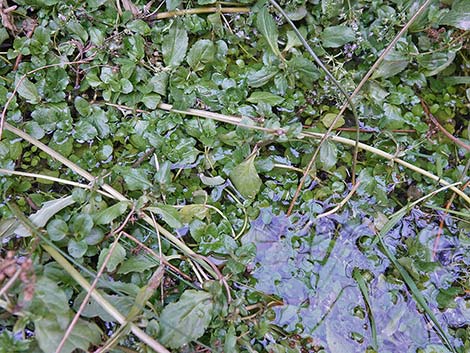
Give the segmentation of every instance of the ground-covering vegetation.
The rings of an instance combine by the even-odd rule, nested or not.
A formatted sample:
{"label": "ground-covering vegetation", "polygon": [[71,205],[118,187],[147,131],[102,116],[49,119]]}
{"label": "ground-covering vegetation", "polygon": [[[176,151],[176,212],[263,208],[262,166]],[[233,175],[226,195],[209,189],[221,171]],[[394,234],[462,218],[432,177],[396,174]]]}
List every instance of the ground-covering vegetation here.
{"label": "ground-covering vegetation", "polygon": [[182,1],[98,0],[0,0],[0,104],[2,109],[0,131],[0,352],[333,352],[435,352],[470,352],[470,190],[469,185],[470,151],[470,2],[463,0],[321,0],[216,2],[211,0]]}

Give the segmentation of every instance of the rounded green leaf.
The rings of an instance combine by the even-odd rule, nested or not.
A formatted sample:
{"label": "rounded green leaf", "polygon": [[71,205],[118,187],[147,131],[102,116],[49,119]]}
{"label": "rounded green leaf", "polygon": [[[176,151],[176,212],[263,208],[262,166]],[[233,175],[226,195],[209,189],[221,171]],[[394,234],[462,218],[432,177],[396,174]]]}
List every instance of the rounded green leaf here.
{"label": "rounded green leaf", "polygon": [[55,219],[48,223],[47,227],[47,231],[51,240],[56,241],[62,240],[67,234],[68,232],[68,226],[65,221],[64,221],[60,219]]}

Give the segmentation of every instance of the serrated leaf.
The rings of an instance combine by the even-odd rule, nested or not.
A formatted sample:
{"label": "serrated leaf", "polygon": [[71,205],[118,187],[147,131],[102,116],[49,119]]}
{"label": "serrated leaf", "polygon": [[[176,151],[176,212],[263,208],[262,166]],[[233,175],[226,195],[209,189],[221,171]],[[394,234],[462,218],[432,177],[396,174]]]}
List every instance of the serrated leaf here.
{"label": "serrated leaf", "polygon": [[166,65],[173,68],[179,66],[185,57],[188,45],[188,36],[186,31],[179,21],[175,21],[171,27],[168,34],[163,38],[162,49],[163,58]]}
{"label": "serrated leaf", "polygon": [[161,330],[159,340],[163,345],[172,348],[178,348],[192,341],[197,339],[203,335],[211,320],[214,305],[211,294],[203,291],[190,290],[186,290],[177,302],[169,304],[164,308],[160,317]]}
{"label": "serrated leaf", "polygon": [[355,38],[355,34],[353,30],[349,27],[341,25],[335,26],[328,27],[324,29],[320,36],[322,41],[323,46],[327,48],[336,48],[340,47],[349,42],[353,41]]}
{"label": "serrated leaf", "polygon": [[97,225],[109,224],[115,219],[123,214],[127,210],[128,206],[128,202],[121,201],[112,206],[98,212],[95,217],[93,222]]}
{"label": "serrated leaf", "polygon": [[180,228],[184,225],[182,225],[178,211],[173,207],[168,205],[164,205],[162,204],[160,205],[146,208],[151,212],[157,214],[162,218],[164,222],[168,224],[171,227],[176,229]]}
{"label": "serrated leaf", "polygon": [[[126,256],[126,252],[122,245],[118,243],[115,247],[106,265],[106,268],[108,272],[114,272],[119,264],[120,264],[124,261]],[[110,247],[102,250],[99,255],[98,264],[97,268],[100,269],[104,261],[107,256],[112,245],[110,245]]]}
{"label": "serrated leaf", "polygon": [[262,182],[255,168],[254,163],[255,155],[251,156],[251,157],[234,168],[230,174],[230,178],[233,183],[235,187],[242,196],[248,199],[252,199],[256,196],[260,189]]}
{"label": "serrated leaf", "polygon": [[187,62],[191,68],[195,71],[199,71],[204,69],[205,65],[213,61],[214,59],[216,50],[213,42],[209,40],[205,39],[201,39],[196,42],[191,48],[188,53],[187,58]]}
{"label": "serrated leaf", "polygon": [[256,26],[268,44],[272,52],[279,57],[282,57],[277,43],[278,39],[278,29],[276,24],[274,20],[269,12],[266,7],[262,7],[260,11],[257,13]]}
{"label": "serrated leaf", "polygon": [[18,86],[17,93],[29,103],[34,104],[38,104],[40,101],[40,97],[37,89],[35,85],[30,81],[26,78],[24,78]]}

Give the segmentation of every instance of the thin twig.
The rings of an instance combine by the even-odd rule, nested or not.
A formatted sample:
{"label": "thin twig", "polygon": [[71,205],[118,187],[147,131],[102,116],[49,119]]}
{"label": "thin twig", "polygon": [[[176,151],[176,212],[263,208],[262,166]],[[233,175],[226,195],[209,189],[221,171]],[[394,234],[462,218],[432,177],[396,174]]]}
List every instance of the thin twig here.
{"label": "thin twig", "polygon": [[333,214],[343,207],[349,200],[354,194],[358,188],[360,184],[360,181],[357,181],[357,182],[353,187],[346,197],[332,209],[324,213],[320,214],[316,217],[317,219],[328,216]]}
{"label": "thin twig", "polygon": [[[240,123],[242,119],[239,116],[236,120],[234,116],[226,116],[222,114],[208,112],[195,109],[188,111],[173,110],[171,105],[166,104],[158,108],[170,111],[176,111],[183,114],[201,117],[215,120],[251,129],[260,130],[277,135],[282,135],[288,132],[282,129],[269,129],[255,125],[249,126]],[[379,149],[360,142],[359,141],[358,148],[379,156],[390,161],[396,162],[404,167],[427,177],[444,186],[451,185],[447,181],[425,170],[403,160],[394,155],[388,153]],[[355,146],[355,140],[333,135],[328,136],[332,141],[351,146]],[[320,140],[326,135],[324,133],[320,133],[305,131],[298,135],[299,138],[308,138]],[[470,197],[456,187],[449,188],[456,193],[468,203],[470,204]]]}
{"label": "thin twig", "polygon": [[432,123],[448,138],[456,144],[465,149],[470,152],[470,146],[454,136],[443,127],[430,111],[427,105],[424,100],[420,97],[417,97],[420,99],[421,105],[425,113],[425,114]]}
{"label": "thin twig", "polygon": [[[426,0],[405,25],[394,38],[383,52],[362,79],[358,85],[350,96],[351,100],[355,98],[362,88],[372,75],[377,69],[386,57],[395,46],[399,39],[405,34],[408,29],[423,12],[430,4],[434,0]],[[335,119],[343,115],[349,104],[344,103],[340,110]]]}
{"label": "thin twig", "polygon": [[134,207],[129,213],[124,221],[117,229],[112,231],[111,234],[117,234],[115,240],[109,250],[102,264],[91,285],[91,287],[88,291],[79,308],[72,320],[68,326],[66,331],[55,352],[56,353],[60,353],[64,346],[79,318],[81,314],[85,308],[92,294],[92,292],[95,288],[109,261],[118,243],[121,236],[121,231],[129,221],[134,213]]}
{"label": "thin twig", "polygon": [[166,12],[153,14],[149,16],[142,18],[147,21],[150,21],[169,18],[194,14],[219,13],[249,13],[251,10],[247,7],[205,7],[203,8],[197,8],[181,10],[177,10]]}
{"label": "thin twig", "polygon": [[[48,180],[63,184],[90,190],[94,190],[94,186],[89,184],[84,184],[68,180],[50,176],[41,174],[32,173],[10,170],[0,168],[0,174],[16,175],[34,178]],[[103,191],[97,189],[95,191],[107,197],[113,198],[113,196]]]}

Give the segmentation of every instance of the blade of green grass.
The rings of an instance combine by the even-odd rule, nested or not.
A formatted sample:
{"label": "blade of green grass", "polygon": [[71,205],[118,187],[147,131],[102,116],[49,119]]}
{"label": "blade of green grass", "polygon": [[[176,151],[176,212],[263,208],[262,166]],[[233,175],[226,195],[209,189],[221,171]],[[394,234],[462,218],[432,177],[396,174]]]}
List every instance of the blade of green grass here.
{"label": "blade of green grass", "polygon": [[377,239],[381,246],[383,252],[389,259],[398,271],[412,294],[414,298],[424,311],[428,317],[433,323],[438,334],[443,342],[450,351],[456,353],[455,349],[452,345],[449,337],[442,327],[434,314],[430,308],[426,300],[417,286],[415,282],[404,267],[402,267],[393,253],[388,248],[384,241],[384,237],[391,231],[405,215],[410,210],[419,203],[433,196],[438,193],[461,183],[455,183],[455,184],[444,186],[426,195],[396,212],[377,234]]}
{"label": "blade of green grass", "polygon": [[370,323],[373,347],[377,351],[378,347],[377,333],[375,321],[372,309],[370,302],[370,299],[367,285],[361,272],[359,268],[355,268],[352,273],[353,277],[356,281],[363,297],[367,312]]}

